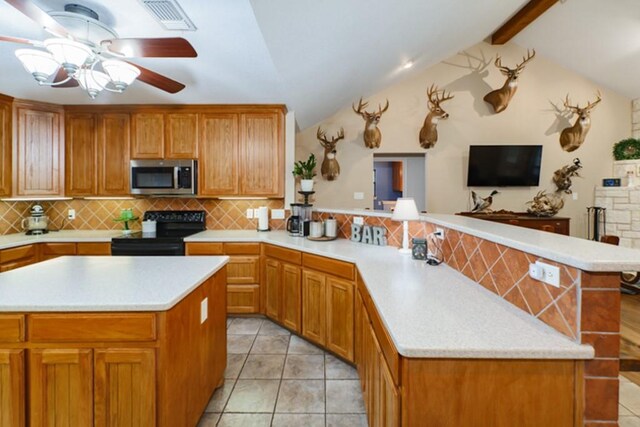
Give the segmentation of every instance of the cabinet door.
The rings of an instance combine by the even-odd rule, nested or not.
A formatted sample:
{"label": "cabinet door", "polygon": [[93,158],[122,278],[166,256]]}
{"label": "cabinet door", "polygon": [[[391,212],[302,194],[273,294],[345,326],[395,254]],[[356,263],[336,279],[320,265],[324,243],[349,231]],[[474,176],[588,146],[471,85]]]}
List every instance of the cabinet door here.
{"label": "cabinet door", "polygon": [[40,258],[42,261],[59,257],[61,256],[76,255],[76,243],[43,243],[40,247]]}
{"label": "cabinet door", "polygon": [[155,407],[155,349],[106,349],[95,351],[95,427],[128,425],[135,426],[156,426]]}
{"label": "cabinet door", "polygon": [[121,196],[130,194],[130,114],[106,113],[100,115],[98,126],[99,131],[98,140],[98,195],[103,196]]}
{"label": "cabinet door", "polygon": [[380,376],[380,382],[379,397],[381,425],[385,427],[396,427],[399,425],[400,413],[400,395],[398,390],[395,386],[392,375],[387,366],[383,355],[379,354]]}
{"label": "cabinet door", "polygon": [[199,164],[199,194],[211,196],[224,195],[239,195],[238,178],[238,116],[234,114],[201,114],[200,119]]}
{"label": "cabinet door", "polygon": [[61,112],[45,110],[41,111],[23,107],[16,107],[16,138],[14,145],[15,167],[14,178],[15,195],[20,196],[59,196],[63,194],[63,148],[61,142],[62,116]]}
{"label": "cabinet door", "polygon": [[271,258],[266,258],[265,263],[265,277],[264,284],[266,296],[265,311],[265,315],[273,319],[280,320],[281,304],[281,294],[282,296],[281,287],[280,262]]}
{"label": "cabinet door", "polygon": [[0,350],[0,426],[20,427],[25,425],[25,385],[24,350]]}
{"label": "cabinet door", "polygon": [[88,242],[84,243],[77,243],[77,247],[76,252],[77,255],[94,255],[92,256],[101,255],[111,255],[111,247],[110,243],[94,242]]}
{"label": "cabinet door", "polygon": [[304,269],[302,283],[302,334],[307,338],[323,346],[326,344],[326,278],[324,274],[306,270]]}
{"label": "cabinet door", "polygon": [[227,265],[227,284],[254,284],[259,282],[259,256],[231,256],[228,264]]}
{"label": "cabinet door", "polygon": [[301,268],[284,262],[281,269],[282,287],[282,321],[283,325],[292,330],[297,332],[301,332]]}
{"label": "cabinet door", "polygon": [[66,195],[71,196],[95,196],[97,192],[96,177],[97,173],[96,169],[97,137],[97,120],[95,114],[79,113],[68,113],[65,118],[65,177]]}
{"label": "cabinet door", "polygon": [[269,196],[274,197],[283,196],[283,178],[284,147],[281,126],[281,114],[275,113],[254,113],[241,115],[240,160],[240,194],[247,196]]}
{"label": "cabinet door", "polygon": [[11,196],[11,190],[12,158],[11,155],[12,133],[12,106],[10,100],[0,99],[0,196]]}
{"label": "cabinet door", "polygon": [[260,287],[256,284],[243,284],[239,285],[227,285],[227,313],[232,314],[254,314],[260,312]]}
{"label": "cabinet door", "polygon": [[134,113],[132,116],[132,137],[131,158],[136,159],[160,159],[164,157],[164,138],[165,134],[164,127],[164,113]]}
{"label": "cabinet door", "polygon": [[176,159],[184,158],[189,159],[197,158],[198,148],[198,115],[186,113],[173,113],[165,115],[166,131],[165,157]]}
{"label": "cabinet door", "polygon": [[34,427],[41,426],[66,426],[70,427],[93,426],[93,368],[92,349],[36,349],[31,351],[29,359],[30,373],[30,387],[29,391],[30,403],[30,425]]}
{"label": "cabinet door", "polygon": [[327,323],[326,344],[328,349],[350,361],[354,361],[354,283],[344,280],[328,276],[326,282],[327,298],[326,296],[327,312]]}

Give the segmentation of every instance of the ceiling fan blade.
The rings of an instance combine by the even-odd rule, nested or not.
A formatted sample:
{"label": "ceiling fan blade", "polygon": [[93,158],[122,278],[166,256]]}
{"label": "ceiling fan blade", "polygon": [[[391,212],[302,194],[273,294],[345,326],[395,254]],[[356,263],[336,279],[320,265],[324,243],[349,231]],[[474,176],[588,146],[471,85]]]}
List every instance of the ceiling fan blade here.
{"label": "ceiling fan blade", "polygon": [[[57,88],[68,88],[75,87],[79,86],[79,84],[75,79],[71,79],[66,82],[62,84],[52,86],[50,87]],[[64,69],[60,68],[57,73],[53,81],[55,83],[57,83],[66,80],[68,77],[68,75]]]}
{"label": "ceiling fan blade", "polygon": [[30,0],[6,0],[4,1],[18,10],[48,31],[60,37],[66,37],[70,36],[69,32],[60,24],[34,3]]}
{"label": "ceiling fan blade", "polygon": [[27,39],[8,36],[0,36],[0,41],[4,41],[9,42],[23,44],[36,45],[37,42]]}
{"label": "ceiling fan blade", "polygon": [[178,92],[185,88],[185,85],[155,72],[140,66],[136,64],[130,63],[132,65],[138,68],[141,72],[137,79],[145,83],[167,92],[173,94]]}
{"label": "ceiling fan blade", "polygon": [[128,57],[173,57],[177,58],[186,57],[197,57],[197,53],[191,44],[185,38],[125,38],[119,39],[106,40],[102,42],[110,52]]}

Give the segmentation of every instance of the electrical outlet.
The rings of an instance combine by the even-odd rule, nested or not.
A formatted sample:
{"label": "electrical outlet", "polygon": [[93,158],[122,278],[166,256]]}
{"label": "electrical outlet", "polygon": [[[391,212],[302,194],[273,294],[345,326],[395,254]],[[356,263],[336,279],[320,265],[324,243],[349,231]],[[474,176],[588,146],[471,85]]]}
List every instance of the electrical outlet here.
{"label": "electrical outlet", "polygon": [[246,218],[249,219],[253,219],[254,217],[254,210],[252,209],[247,209],[246,212]]}
{"label": "electrical outlet", "polygon": [[257,208],[253,209],[253,216],[254,218],[258,218],[259,214],[259,210],[260,209]]}
{"label": "electrical outlet", "polygon": [[283,209],[272,209],[271,212],[271,219],[284,219],[285,217],[285,210]]}
{"label": "electrical outlet", "polygon": [[364,193],[362,192],[354,192],[353,198],[355,199],[353,200],[363,200],[364,198]]}
{"label": "electrical outlet", "polygon": [[541,281],[555,287],[560,288],[560,271],[559,267],[544,263],[540,261],[536,261],[535,264],[530,264],[529,270],[529,274],[533,279]]}
{"label": "electrical outlet", "polygon": [[444,230],[441,228],[437,227],[435,230],[435,235],[438,239],[443,240],[444,240]]}
{"label": "electrical outlet", "polygon": [[200,319],[202,325],[207,319],[208,317],[208,298],[204,298],[201,302],[201,308]]}
{"label": "electrical outlet", "polygon": [[69,209],[68,212],[67,219],[70,220],[74,220],[76,218],[76,214],[75,209]]}
{"label": "electrical outlet", "polygon": [[574,200],[578,200],[578,194],[577,192],[573,192],[572,195],[572,199]]}
{"label": "electrical outlet", "polygon": [[363,217],[354,217],[353,219],[353,223],[356,225],[362,225],[364,224],[364,220]]}

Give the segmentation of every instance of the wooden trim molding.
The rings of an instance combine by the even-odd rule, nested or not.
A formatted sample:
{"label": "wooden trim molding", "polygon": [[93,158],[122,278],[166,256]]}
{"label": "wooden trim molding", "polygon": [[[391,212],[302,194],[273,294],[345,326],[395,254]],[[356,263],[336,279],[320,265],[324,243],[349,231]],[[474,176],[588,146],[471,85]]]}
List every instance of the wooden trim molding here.
{"label": "wooden trim molding", "polygon": [[496,45],[500,45],[505,44],[534,21],[558,1],[559,0],[531,0],[504,24],[491,35],[491,44]]}

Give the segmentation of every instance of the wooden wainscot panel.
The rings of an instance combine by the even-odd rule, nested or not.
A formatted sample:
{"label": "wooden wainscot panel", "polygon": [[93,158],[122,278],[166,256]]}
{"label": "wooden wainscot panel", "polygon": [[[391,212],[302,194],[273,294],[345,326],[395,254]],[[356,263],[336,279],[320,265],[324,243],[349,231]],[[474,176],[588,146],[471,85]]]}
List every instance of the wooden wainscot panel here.
{"label": "wooden wainscot panel", "polygon": [[260,255],[260,243],[224,243],[224,253],[227,255]]}
{"label": "wooden wainscot panel", "polygon": [[77,243],[77,255],[111,255],[111,244],[104,242],[94,242],[89,243]]}
{"label": "wooden wainscot panel", "polygon": [[22,259],[36,257],[37,254],[36,249],[36,245],[28,245],[7,249],[0,251],[0,263],[7,263],[17,261]]}
{"label": "wooden wainscot panel", "polygon": [[201,242],[190,242],[186,244],[186,255],[224,255],[224,248],[223,243]]}
{"label": "wooden wainscot panel", "polygon": [[355,280],[355,268],[353,264],[325,257],[304,253],[302,257],[304,267],[320,271],[350,280]]}
{"label": "wooden wainscot panel", "polygon": [[574,426],[575,404],[575,361],[529,360],[411,359],[403,358],[402,379],[402,427],[408,427],[489,425],[495,427],[532,426]]}
{"label": "wooden wainscot panel", "polygon": [[109,342],[126,341],[154,341],[156,337],[156,323],[155,314],[137,314],[34,314],[28,316],[28,332],[29,340],[36,343],[49,342],[100,342],[105,341]]}
{"label": "wooden wainscot panel", "polygon": [[301,265],[302,263],[302,257],[301,252],[294,250],[284,248],[277,246],[265,244],[264,247],[264,255],[268,257],[275,258],[292,264]]}
{"label": "wooden wainscot panel", "polygon": [[24,350],[0,350],[0,426],[15,427],[21,427],[25,425],[25,369]]}
{"label": "wooden wainscot panel", "polygon": [[0,315],[0,342],[23,342],[25,337],[25,322],[24,315],[10,314]]}
{"label": "wooden wainscot panel", "polygon": [[260,310],[260,286],[256,284],[251,284],[247,285],[227,285],[227,313],[240,314],[245,314],[258,313]]}

